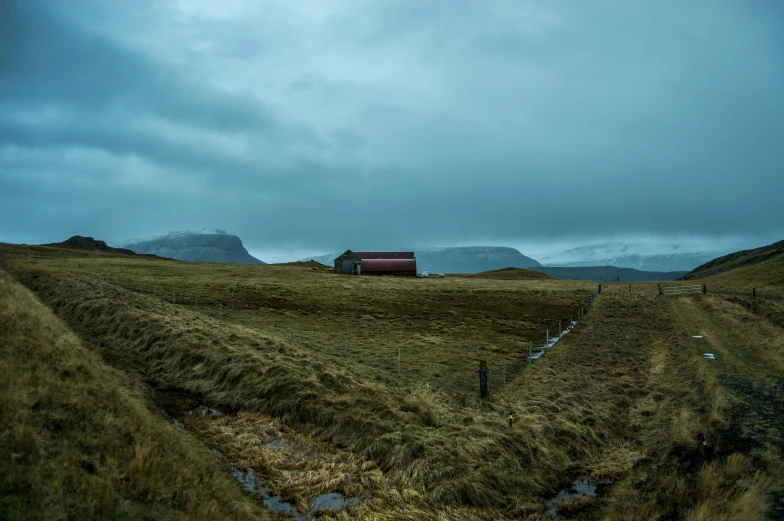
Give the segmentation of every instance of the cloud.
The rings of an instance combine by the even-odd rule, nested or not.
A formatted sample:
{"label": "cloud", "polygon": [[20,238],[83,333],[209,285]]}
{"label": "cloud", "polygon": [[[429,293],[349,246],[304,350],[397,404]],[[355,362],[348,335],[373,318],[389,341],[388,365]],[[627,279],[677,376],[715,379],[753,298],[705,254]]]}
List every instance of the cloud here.
{"label": "cloud", "polygon": [[[357,242],[373,247],[486,243],[522,245],[542,241],[589,241],[612,236],[768,236],[783,232],[784,102],[783,19],[779,4],[591,2],[505,2],[384,0],[265,3],[235,1],[219,4],[189,0],[173,4],[148,1],[118,4],[87,0],[78,2],[3,2],[0,16],[0,218],[0,238],[18,236],[56,240],[73,233],[92,234],[109,240],[158,234],[181,228],[220,227],[237,234],[256,249],[339,250]],[[36,219],[18,219],[25,208],[36,208]]]}

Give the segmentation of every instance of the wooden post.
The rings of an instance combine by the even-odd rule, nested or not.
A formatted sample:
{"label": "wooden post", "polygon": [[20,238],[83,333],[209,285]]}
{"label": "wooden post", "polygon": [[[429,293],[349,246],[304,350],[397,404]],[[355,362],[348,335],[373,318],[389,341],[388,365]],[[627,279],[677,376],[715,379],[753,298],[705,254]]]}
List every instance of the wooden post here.
{"label": "wooden post", "polygon": [[529,364],[532,363],[532,341],[529,341]]}
{"label": "wooden post", "polygon": [[198,311],[198,294],[195,298],[195,306]]}
{"label": "wooden post", "polygon": [[563,329],[561,327],[561,321],[559,318],[559,325],[558,338],[559,336],[559,339],[563,332]]}
{"label": "wooden post", "polygon": [[480,398],[486,398],[488,394],[489,380],[489,372],[487,366],[487,361],[480,361],[479,376],[479,382]]}
{"label": "wooden post", "polygon": [[755,297],[756,297],[756,288],[753,288],[752,292],[752,296]]}
{"label": "wooden post", "polygon": [[663,294],[663,291],[660,282],[658,285],[658,294],[661,295]]}
{"label": "wooden post", "polygon": [[154,285],[154,296],[157,296],[157,286]]}
{"label": "wooden post", "polygon": [[504,358],[503,362],[502,377],[502,386],[505,386],[506,384],[506,361]]}
{"label": "wooden post", "polygon": [[630,282],[629,287],[629,293],[631,296],[632,290],[632,286]]}
{"label": "wooden post", "polygon": [[702,291],[703,294],[706,294],[707,292],[707,285],[705,284],[703,284]]}
{"label": "wooden post", "polygon": [[398,352],[397,369],[398,373],[402,372],[401,371],[401,350],[402,349],[398,348]]}
{"label": "wooden post", "polygon": [[219,303],[219,319],[222,319],[222,305],[223,304]]}
{"label": "wooden post", "polygon": [[598,294],[601,294],[602,288],[602,286],[601,282],[598,286]]}
{"label": "wooden post", "polygon": [[549,346],[549,330],[546,330],[546,344],[548,348]]}
{"label": "wooden post", "polygon": [[176,304],[176,292],[173,291],[173,304]]}

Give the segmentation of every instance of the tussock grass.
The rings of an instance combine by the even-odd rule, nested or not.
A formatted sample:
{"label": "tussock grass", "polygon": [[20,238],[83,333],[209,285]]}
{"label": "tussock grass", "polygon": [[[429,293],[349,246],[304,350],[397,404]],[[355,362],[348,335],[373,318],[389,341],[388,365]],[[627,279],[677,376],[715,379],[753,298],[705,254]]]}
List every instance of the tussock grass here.
{"label": "tussock grass", "polygon": [[185,433],[179,432],[161,416],[151,413],[121,375],[103,364],[96,355],[83,347],[76,336],[26,289],[0,270],[0,395],[0,492],[0,517],[7,519],[107,519],[130,518],[159,519],[201,518],[226,519],[267,519],[266,512],[249,500],[203,446]]}
{"label": "tussock grass", "polygon": [[[237,314],[253,309],[279,319],[282,331],[248,328],[249,322],[224,320],[155,298],[15,257],[0,262],[37,293],[100,354],[130,378],[163,392],[182,392],[227,413],[223,416],[184,419],[188,429],[237,463],[258,473],[273,489],[303,510],[315,494],[326,491],[373,494],[374,500],[348,511],[362,519],[541,519],[545,500],[580,475],[615,481],[594,501],[575,501],[563,507],[573,516],[620,519],[680,518],[720,512],[751,512],[749,502],[768,493],[767,476],[780,460],[775,450],[768,451],[768,473],[753,481],[760,465],[737,460],[714,467],[732,492],[732,500],[718,505],[715,492],[699,478],[704,458],[695,435],[726,426],[731,399],[688,340],[691,333],[679,320],[672,300],[657,298],[655,285],[607,286],[588,317],[565,339],[489,401],[436,391],[422,383],[437,373],[458,381],[461,369],[475,379],[476,361],[489,353],[507,357],[506,339],[515,339],[513,318],[530,309],[558,314],[579,300],[583,288],[570,282],[466,279],[403,280],[342,277],[316,270],[273,266],[260,270],[119,258],[89,259],[93,268],[124,277],[129,286],[153,280],[192,285],[221,300],[233,291]],[[352,324],[368,344],[353,347],[359,356],[343,359],[317,342]],[[409,346],[421,359],[421,373],[393,374],[383,351],[393,342]],[[295,446],[325,454],[319,462],[288,449],[271,451],[263,445],[276,436]],[[311,325],[315,336],[292,342],[285,339],[292,316]],[[481,353],[451,348],[467,338],[490,346]],[[51,262],[67,267],[85,260],[62,258]],[[462,358],[465,368],[444,372]],[[510,429],[505,420],[511,410],[516,420]],[[346,473],[356,474],[358,481],[349,484]],[[343,519],[346,513],[330,513],[328,518]]]}

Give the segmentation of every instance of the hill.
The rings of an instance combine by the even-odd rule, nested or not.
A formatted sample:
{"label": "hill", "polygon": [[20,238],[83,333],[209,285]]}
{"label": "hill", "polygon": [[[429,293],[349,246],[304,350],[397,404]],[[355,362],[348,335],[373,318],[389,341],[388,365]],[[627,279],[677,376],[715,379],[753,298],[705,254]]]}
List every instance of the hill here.
{"label": "hill", "polygon": [[784,285],[784,240],[758,248],[740,251],[716,258],[698,267],[682,277],[682,281],[723,275],[720,279],[728,283],[734,279],[739,281],[778,284]]}
{"label": "hill", "polygon": [[129,255],[135,254],[135,252],[131,250],[123,248],[115,248],[109,247],[105,241],[97,240],[92,237],[87,237],[76,235],[60,243],[53,243],[41,245],[46,247],[61,248],[88,251],[117,253]]}
{"label": "hill", "polygon": [[544,267],[535,267],[530,269],[540,272],[545,273],[553,277],[564,279],[591,281],[612,281],[619,277],[620,282],[650,282],[675,280],[684,275],[684,271],[670,272],[665,272],[643,271],[631,268],[624,268],[613,266],[564,267],[554,267],[546,266]]}
{"label": "hill", "polygon": [[[417,261],[417,271],[426,270],[435,273],[448,273],[473,274],[510,267],[521,268],[528,268],[534,266],[542,266],[539,262],[522,254],[516,249],[508,247],[479,246],[455,247],[414,249]],[[332,253],[306,259],[315,261],[332,266],[334,259],[341,253]]]}
{"label": "hill", "polygon": [[131,240],[122,245],[137,253],[153,254],[162,257],[194,262],[245,264],[265,264],[264,262],[250,255],[243,245],[239,237],[229,234],[224,231],[215,229],[206,229],[201,231],[186,231],[172,232],[162,236],[141,240]]}

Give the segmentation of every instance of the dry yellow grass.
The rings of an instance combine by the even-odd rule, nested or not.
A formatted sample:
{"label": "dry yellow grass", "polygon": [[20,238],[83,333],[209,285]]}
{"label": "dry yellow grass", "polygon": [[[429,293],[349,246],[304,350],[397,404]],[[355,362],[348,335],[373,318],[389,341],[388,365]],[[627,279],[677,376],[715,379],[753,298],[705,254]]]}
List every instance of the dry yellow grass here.
{"label": "dry yellow grass", "polygon": [[[579,327],[490,401],[428,389],[446,367],[454,370],[442,378],[454,386],[474,379],[477,359],[491,359],[497,379],[497,356],[511,358],[526,335],[541,335],[551,324],[534,318],[564,316],[589,295],[594,285],[553,280],[490,280],[466,278],[410,280],[345,277],[297,266],[247,267],[204,265],[108,256],[73,256],[56,251],[45,260],[0,255],[0,263],[41,296],[94,349],[141,387],[172,398],[165,409],[181,418],[187,429],[235,463],[263,477],[268,486],[304,511],[318,492],[369,493],[375,499],[347,510],[356,519],[541,519],[545,500],[579,475],[615,481],[593,501],[570,500],[561,510],[582,519],[680,519],[714,514],[761,515],[781,458],[772,445],[763,456],[728,457],[727,445],[717,444],[717,475],[733,492],[721,503],[700,472],[706,458],[696,436],[705,431],[713,444],[728,427],[735,402],[691,340],[695,324],[684,303],[656,296],[656,285],[609,286]],[[138,284],[161,291],[201,291],[200,303],[227,302],[228,320],[130,290]],[[386,351],[402,345],[421,371],[397,375]],[[357,355],[341,358],[343,334],[331,350],[326,341],[348,327],[355,327],[351,345]],[[190,399],[224,411],[224,416],[181,416]],[[274,451],[264,445],[273,439],[287,440],[285,445],[323,454],[320,461],[289,449]],[[115,286],[61,268],[101,273],[121,283]],[[290,320],[298,323],[294,343],[287,339]],[[483,352],[462,349],[467,341],[483,344]],[[262,323],[261,329],[249,327],[251,310]],[[505,425],[509,410],[516,415],[513,429]],[[695,305],[702,306],[712,301],[698,296]],[[332,512],[329,518],[344,519],[347,513]],[[350,484],[345,474],[355,474],[359,481]]]}
{"label": "dry yellow grass", "polygon": [[104,365],[95,354],[84,348],[76,336],[26,289],[0,270],[0,396],[0,516],[4,519],[107,519],[130,518],[159,519],[201,518],[224,519],[268,519],[266,512],[247,498],[203,445],[147,409],[138,395],[124,384],[124,376]]}

